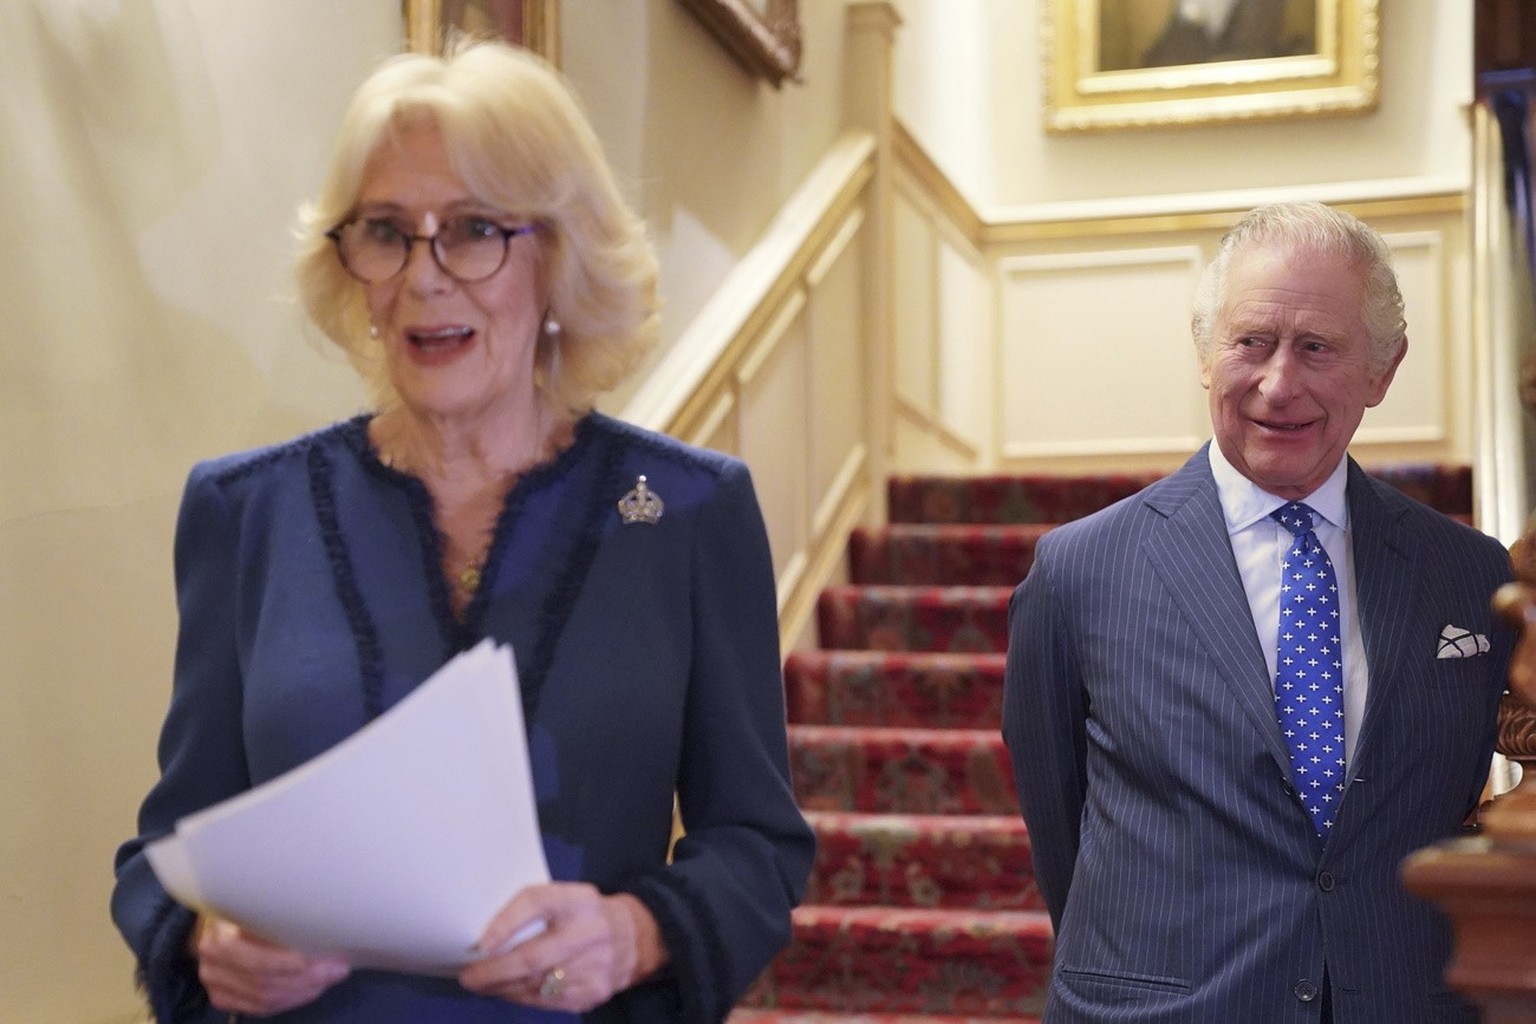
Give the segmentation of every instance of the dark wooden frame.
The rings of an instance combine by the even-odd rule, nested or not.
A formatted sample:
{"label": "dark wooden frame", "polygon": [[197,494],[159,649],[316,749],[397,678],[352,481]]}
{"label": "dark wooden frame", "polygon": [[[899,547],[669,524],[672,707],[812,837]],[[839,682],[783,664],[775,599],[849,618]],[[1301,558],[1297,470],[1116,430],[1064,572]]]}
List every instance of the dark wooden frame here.
{"label": "dark wooden frame", "polygon": [[723,43],[735,61],[750,73],[765,77],[778,89],[786,79],[795,81],[801,57],[801,36],[797,0],[678,0]]}

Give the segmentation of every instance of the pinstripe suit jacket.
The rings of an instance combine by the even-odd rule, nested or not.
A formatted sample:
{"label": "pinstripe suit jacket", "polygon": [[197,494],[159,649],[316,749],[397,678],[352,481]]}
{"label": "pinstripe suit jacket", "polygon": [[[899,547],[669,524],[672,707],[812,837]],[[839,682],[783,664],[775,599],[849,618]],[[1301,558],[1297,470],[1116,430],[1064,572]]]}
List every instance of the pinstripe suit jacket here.
{"label": "pinstripe suit jacket", "polygon": [[[1452,940],[1444,918],[1400,887],[1398,865],[1409,852],[1454,834],[1479,797],[1490,756],[1512,639],[1490,613],[1489,597],[1512,573],[1501,545],[1371,479],[1350,461],[1347,486],[1359,617],[1370,673],[1367,704],[1342,808],[1324,846],[1293,791],[1267,670],[1204,449],[1180,470],[1116,506],[1048,533],[1012,603],[1003,729],[1033,847],[1038,881],[1058,933],[1046,1021],[1247,1024],[1317,1021],[1325,962],[1339,1024],[1476,1021],[1475,1013],[1442,982]],[[1438,634],[1449,623],[1489,635],[1493,645],[1487,656],[1436,660]]]}

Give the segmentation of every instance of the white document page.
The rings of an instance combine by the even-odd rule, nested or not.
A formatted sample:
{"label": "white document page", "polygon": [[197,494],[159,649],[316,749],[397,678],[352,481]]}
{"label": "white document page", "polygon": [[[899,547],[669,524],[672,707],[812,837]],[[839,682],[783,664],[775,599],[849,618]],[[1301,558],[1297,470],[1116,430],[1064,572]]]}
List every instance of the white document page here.
{"label": "white document page", "polygon": [[474,957],[471,947],[495,913],[522,887],[549,880],[538,825],[518,684],[510,649],[485,642],[452,660],[389,711],[335,747],[276,779],[178,822],[175,833],[148,846],[147,857],[169,892],[186,905],[231,919],[258,935],[304,952],[343,955],[353,966],[449,976]]}

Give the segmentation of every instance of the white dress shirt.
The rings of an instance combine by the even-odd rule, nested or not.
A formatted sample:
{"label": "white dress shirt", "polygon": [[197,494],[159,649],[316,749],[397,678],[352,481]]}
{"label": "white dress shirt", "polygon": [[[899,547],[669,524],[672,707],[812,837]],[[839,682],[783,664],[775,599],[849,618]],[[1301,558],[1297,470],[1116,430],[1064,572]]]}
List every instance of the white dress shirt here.
{"label": "white dress shirt", "polygon": [[[1236,562],[1249,603],[1257,635],[1265,657],[1273,687],[1277,665],[1280,564],[1293,536],[1269,515],[1289,502],[1259,488],[1228,463],[1214,439],[1209,447],[1209,458]],[[1339,587],[1340,630],[1343,647],[1346,767],[1352,764],[1366,701],[1368,669],[1356,612],[1356,591],[1346,495],[1347,459],[1342,458],[1328,479],[1303,501],[1319,515],[1314,530],[1332,562]]]}

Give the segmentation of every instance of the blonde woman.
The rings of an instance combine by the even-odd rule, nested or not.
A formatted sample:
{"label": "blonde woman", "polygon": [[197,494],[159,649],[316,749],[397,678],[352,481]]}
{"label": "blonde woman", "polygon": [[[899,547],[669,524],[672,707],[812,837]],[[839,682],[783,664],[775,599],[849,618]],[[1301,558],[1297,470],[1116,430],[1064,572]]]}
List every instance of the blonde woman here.
{"label": "blonde woman", "polygon": [[[345,118],[328,180],[301,217],[300,289],[313,320],[346,351],[375,393],[375,411],[269,449],[217,458],[191,471],[174,552],[181,621],[173,694],[161,741],[162,776],[141,808],[140,835],[120,848],[112,913],[138,959],[141,981],[160,1022],[209,1021],[247,1015],[293,1022],[505,1022],[584,1012],[594,1021],[718,1021],[785,942],[814,847],[789,788],[772,569],[759,509],[744,465],[594,413],[593,400],[632,369],[652,338],[655,265],[640,225],[619,196],[596,139],[565,84],[534,56],[485,42],[444,58],[410,55],[389,60],[361,86]],[[445,980],[368,971],[271,945],[225,920],[196,917],[161,890],[141,851],[182,817],[304,763],[386,710],[455,654],[488,637],[513,645],[522,686],[544,846],[555,882],[521,891],[504,907],[488,907],[483,948],[494,949],[534,918],[548,922],[545,933]],[[687,831],[669,858],[674,793]]]}

